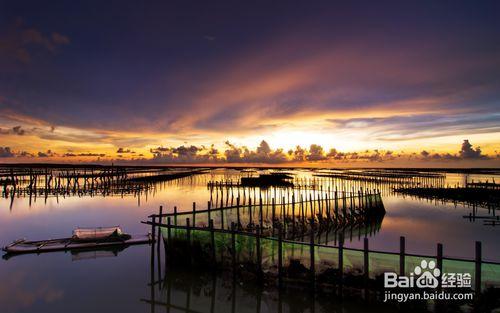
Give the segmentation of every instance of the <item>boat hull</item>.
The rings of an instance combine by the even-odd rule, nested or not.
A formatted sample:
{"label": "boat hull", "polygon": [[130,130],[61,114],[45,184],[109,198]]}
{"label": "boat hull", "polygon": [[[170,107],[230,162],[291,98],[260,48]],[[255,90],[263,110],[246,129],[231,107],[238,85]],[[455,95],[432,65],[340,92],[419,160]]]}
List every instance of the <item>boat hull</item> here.
{"label": "boat hull", "polygon": [[121,241],[106,241],[84,242],[76,242],[69,238],[65,238],[42,241],[22,241],[1,249],[9,254],[17,254],[40,253],[61,251],[82,250],[90,250],[135,245],[151,243],[153,240],[150,234],[147,235],[133,236],[130,239]]}

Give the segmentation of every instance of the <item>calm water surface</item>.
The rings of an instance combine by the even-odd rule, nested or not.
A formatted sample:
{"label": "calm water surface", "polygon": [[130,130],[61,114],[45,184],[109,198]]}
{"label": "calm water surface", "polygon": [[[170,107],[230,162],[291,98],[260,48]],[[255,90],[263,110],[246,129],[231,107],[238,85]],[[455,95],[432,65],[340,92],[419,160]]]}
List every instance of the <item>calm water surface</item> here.
{"label": "calm water surface", "polygon": [[[39,255],[24,255],[0,261],[0,307],[2,312],[62,312],[70,309],[74,312],[99,312],[103,311],[138,312],[152,311],[150,304],[142,300],[151,299],[149,246],[137,246],[127,248],[116,256],[94,258],[94,254],[77,256],[64,252]],[[73,228],[119,225],[127,232],[133,234],[145,234],[151,229],[139,222],[157,211],[161,204],[168,213],[175,205],[181,210],[191,210],[193,201],[201,208],[205,208],[211,194],[206,185],[209,180],[231,179],[237,180],[242,173],[234,170],[215,170],[208,173],[161,184],[150,193],[137,196],[52,197],[31,199],[31,204],[29,198],[0,199],[0,244],[4,245],[18,238],[43,239],[70,236]],[[370,238],[370,248],[385,251],[397,251],[399,247],[399,236],[406,236],[408,253],[435,254],[437,242],[444,244],[444,254],[448,256],[472,258],[474,254],[474,241],[482,241],[484,260],[500,261],[499,227],[483,226],[481,221],[471,222],[461,217],[470,213],[472,209],[459,204],[435,202],[392,194],[389,187],[381,187],[386,212],[380,231]],[[238,286],[235,306],[254,307],[247,303],[248,297],[266,297],[261,312],[274,312],[279,299],[268,295],[266,291],[247,291]],[[364,307],[356,301],[345,300],[341,303],[319,303],[313,306],[317,312],[342,310],[350,312],[383,310],[372,306]],[[198,304],[213,301],[210,292],[204,292],[197,279],[181,273],[173,273],[173,277],[184,277],[186,282],[195,292],[192,297]],[[311,304],[301,306],[287,300],[287,295],[283,295],[284,312],[311,312]],[[230,301],[233,288],[229,286],[226,292],[221,286],[216,303]],[[459,174],[447,174],[446,184],[463,184],[466,176]],[[172,298],[181,301],[182,288],[173,278],[171,282]],[[362,241],[355,237],[345,246],[362,247]],[[356,189],[363,183],[357,182],[337,181],[336,184],[353,184]],[[231,312],[231,305],[228,309],[220,303],[218,312]],[[311,177],[311,172],[295,171],[298,176]],[[476,176],[467,179],[490,179],[494,176]],[[487,209],[479,209],[479,215],[488,215]],[[155,291],[157,298],[165,297],[159,291]],[[223,284],[223,280],[218,279],[215,284]],[[210,312],[200,309],[195,312]]]}

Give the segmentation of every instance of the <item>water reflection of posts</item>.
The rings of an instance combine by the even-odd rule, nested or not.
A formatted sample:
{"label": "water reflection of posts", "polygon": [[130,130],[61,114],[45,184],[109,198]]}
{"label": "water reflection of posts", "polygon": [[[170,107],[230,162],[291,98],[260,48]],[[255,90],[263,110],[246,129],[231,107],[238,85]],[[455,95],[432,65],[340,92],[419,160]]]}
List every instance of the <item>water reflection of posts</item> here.
{"label": "water reflection of posts", "polygon": [[367,237],[364,237],[364,275],[365,285],[366,287],[369,277],[369,242]]}
{"label": "water reflection of posts", "polygon": [[236,261],[237,263],[236,256],[236,240],[235,235],[236,237],[235,228],[235,224],[233,223],[231,223],[231,247],[232,265],[233,275],[233,279],[235,279],[236,275]]}
{"label": "water reflection of posts", "polygon": [[[191,245],[191,236],[190,219],[188,218],[186,218],[186,238],[189,248]],[[191,249],[187,249],[188,259],[189,265],[193,264],[192,263],[192,258]]]}
{"label": "water reflection of posts", "polygon": [[[152,219],[153,224],[152,225],[152,237],[151,250],[150,271],[150,286],[151,300],[154,304],[155,300],[154,281],[154,275],[155,273],[154,268],[155,256],[154,258],[155,251],[154,247],[155,239],[155,231],[156,227],[155,225],[156,217],[153,216]],[[153,305],[151,307],[151,313],[155,313],[155,309]]]}
{"label": "water reflection of posts", "polygon": [[400,275],[403,276],[405,275],[405,238],[406,237],[402,236],[400,238],[400,266],[399,264],[400,271]]}
{"label": "water reflection of posts", "polygon": [[282,288],[283,284],[283,263],[282,265],[283,259],[283,230],[281,226],[281,224],[278,228],[278,233],[279,231],[278,238],[278,284],[280,289]]}
{"label": "water reflection of posts", "polygon": [[[172,243],[171,224],[171,217],[167,217],[167,245],[165,248],[165,252],[167,250],[167,246],[169,247],[170,247]],[[169,255],[167,253],[165,254],[166,264],[168,263],[168,259]]]}
{"label": "water reflection of posts", "polygon": [[[160,205],[159,210],[158,222],[161,224],[162,222],[163,206],[161,206]],[[161,237],[161,230],[158,226],[158,237],[157,239],[159,244]],[[158,243],[157,248],[157,252],[159,255],[160,250],[160,246]],[[154,237],[153,238],[154,240]]]}
{"label": "water reflection of posts", "polygon": [[340,233],[339,236],[338,255],[339,258],[338,263],[339,286],[341,290],[341,288],[343,281],[344,268],[343,263],[343,252],[344,238],[343,233]]}
{"label": "water reflection of posts", "polygon": [[212,258],[213,264],[215,266],[217,262],[216,255],[215,242],[214,225],[214,221],[211,219],[210,218],[209,225],[210,233]]}
{"label": "water reflection of posts", "polygon": [[478,295],[481,291],[481,271],[482,255],[482,251],[481,242],[476,240],[475,245],[475,290]]}
{"label": "water reflection of posts", "polygon": [[315,245],[314,236],[314,219],[311,219],[310,225],[311,223],[310,238],[310,243],[309,247],[310,253],[310,264],[311,282],[312,286],[315,286],[315,278],[316,274],[315,267],[315,248],[314,243]]}
{"label": "water reflection of posts", "polygon": [[257,236],[256,238],[256,242],[257,264],[258,280],[261,281],[262,279],[262,252],[261,247],[260,236]]}
{"label": "water reflection of posts", "polygon": [[[150,289],[150,298],[140,300],[150,305],[150,312],[154,313],[157,309],[156,306],[164,308],[165,312],[171,312],[172,310],[176,312],[195,313],[216,313],[218,284],[220,280],[215,271],[207,274],[207,277],[200,279],[199,273],[195,274],[191,271],[177,270],[167,270],[168,265],[165,261],[165,274],[163,277],[159,276],[157,281],[154,280],[155,266],[154,261],[150,267],[151,273],[149,285]],[[209,305],[206,310],[196,310],[193,306],[196,302],[198,295],[195,290],[199,283],[204,284],[203,289],[209,286],[209,291],[202,294],[209,297]],[[224,283],[222,285],[224,290],[230,289],[230,295],[231,299],[229,312],[233,313],[237,313],[239,284],[234,280],[229,280],[231,287]],[[260,313],[263,305],[262,290],[259,286],[255,292],[256,305],[255,306],[255,312]],[[282,290],[278,290],[277,312],[284,312]],[[175,301],[176,297],[173,297],[172,292],[178,294],[179,291],[185,291],[185,302],[179,303]],[[154,290],[157,283],[160,287],[160,291],[159,296]],[[313,303],[311,303],[311,313],[315,312]],[[162,264],[161,258],[158,258],[157,263]],[[210,277],[210,282],[206,281],[208,276]],[[182,278],[182,282],[179,282],[179,278]],[[166,245],[167,241],[162,243]],[[311,300],[314,302],[314,296]],[[165,295],[164,299],[161,295]]]}
{"label": "water reflection of posts", "polygon": [[[437,268],[439,269],[441,278],[443,271],[443,245],[440,243],[438,243],[437,246]],[[441,288],[441,280],[439,280],[439,285]]]}

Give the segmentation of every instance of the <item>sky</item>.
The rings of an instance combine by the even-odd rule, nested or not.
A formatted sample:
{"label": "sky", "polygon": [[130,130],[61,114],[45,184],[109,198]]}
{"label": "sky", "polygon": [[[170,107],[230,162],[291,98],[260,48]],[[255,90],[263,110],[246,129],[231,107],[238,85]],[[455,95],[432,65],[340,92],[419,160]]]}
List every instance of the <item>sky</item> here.
{"label": "sky", "polygon": [[251,1],[20,1],[0,2],[0,162],[261,163],[308,163],[353,165],[398,164],[405,166],[500,166],[500,3],[493,1]]}

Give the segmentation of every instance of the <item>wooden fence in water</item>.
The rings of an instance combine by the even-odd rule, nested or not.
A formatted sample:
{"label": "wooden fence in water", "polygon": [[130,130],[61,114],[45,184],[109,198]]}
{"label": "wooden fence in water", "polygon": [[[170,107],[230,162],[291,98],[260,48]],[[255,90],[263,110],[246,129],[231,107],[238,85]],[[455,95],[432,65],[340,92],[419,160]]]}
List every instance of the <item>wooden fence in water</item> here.
{"label": "wooden fence in water", "polygon": [[289,203],[284,195],[281,199],[259,197],[255,199],[251,197],[241,199],[237,197],[234,205],[228,206],[214,206],[212,201],[208,201],[206,209],[200,210],[193,201],[192,211],[186,212],[177,212],[177,206],[173,208],[174,213],[166,214],[151,215],[150,218],[159,221],[168,217],[172,218],[175,225],[183,224],[186,218],[190,218],[190,223],[195,226],[208,226],[210,220],[215,220],[215,228],[228,229],[231,223],[235,224],[238,230],[257,232],[261,234],[274,234],[277,228],[282,227],[286,235],[297,237],[308,231],[312,223],[317,231],[323,231],[351,227],[361,227],[380,224],[385,213],[385,209],[380,194],[375,191],[371,192],[361,191],[357,193],[334,192],[329,195],[328,193],[306,194],[300,195],[296,201],[295,194],[291,194]]}
{"label": "wooden fence in water", "polygon": [[[405,238],[401,236],[399,253],[369,250],[369,235],[378,230],[385,211],[379,194],[370,194],[371,200],[354,201],[351,203],[372,203],[366,207],[356,206],[349,208],[347,194],[341,200],[327,197],[303,202],[309,204],[307,209],[300,209],[300,203],[288,202],[256,204],[250,200],[245,206],[239,204],[235,206],[212,209],[209,200],[207,209],[197,211],[194,203],[192,211],[184,212],[163,213],[161,207],[159,214],[150,215],[150,221],[142,222],[152,226],[154,236],[158,235],[158,242],[166,245],[167,256],[170,263],[206,268],[217,267],[230,268],[235,272],[246,271],[264,279],[276,280],[280,287],[284,282],[335,285],[346,283],[352,283],[364,285],[374,285],[383,272],[391,271],[404,275],[410,275],[413,269],[421,260],[434,261],[441,272],[454,273],[468,273],[473,283],[472,289],[479,291],[490,286],[500,286],[500,264],[482,260],[481,242],[476,242],[476,257],[472,260],[444,257],[442,244],[437,244],[436,255],[419,255],[406,252]],[[345,238],[351,229],[358,229],[358,238],[364,237],[364,249],[359,249],[343,247]],[[328,233],[334,235],[329,240]],[[359,222],[353,222],[360,216]],[[338,203],[336,211],[334,202]]]}
{"label": "wooden fence in water", "polygon": [[208,181],[207,188],[210,192],[210,196],[212,201],[215,205],[222,206],[234,205],[235,198],[239,197],[243,199],[250,196],[257,198],[261,197],[266,198],[281,198],[283,195],[289,199],[293,193],[297,196],[306,192],[313,193],[326,193],[330,194],[336,191],[340,193],[355,193],[355,191],[366,192],[373,192],[374,190],[382,195],[389,195],[393,194],[395,188],[408,187],[421,187],[425,186],[444,187],[446,182],[443,176],[431,177],[406,177],[394,179],[375,179],[371,176],[365,177],[369,179],[362,179],[362,176],[356,175],[356,179],[351,179],[347,176],[343,175],[332,175],[324,173],[319,173],[311,177],[294,177],[291,181],[290,185],[260,187],[253,187],[241,184],[239,179],[229,179],[218,181]]}
{"label": "wooden fence in water", "polygon": [[311,283],[317,285],[349,285],[353,283],[359,287],[374,285],[384,272],[393,272],[409,276],[422,259],[435,262],[442,273],[466,273],[470,275],[471,287],[477,291],[493,286],[500,287],[500,263],[482,261],[481,243],[476,241],[476,256],[474,260],[443,257],[443,244],[437,244],[436,255],[419,255],[406,252],[405,237],[400,238],[400,253],[369,250],[369,238],[364,237],[364,249],[345,248],[343,235],[339,234],[338,244],[334,246],[315,242],[315,231],[310,232],[310,242],[284,239],[282,230],[275,236],[263,236],[254,232],[245,232],[237,230],[233,223],[231,229],[215,229],[212,222],[208,227],[196,227],[189,224],[180,226],[168,222],[171,218],[167,218],[167,223],[145,222],[153,227],[158,227],[159,243],[164,243],[169,264],[209,269],[219,267],[230,269],[236,274],[240,272],[249,272],[262,280],[277,281],[279,286],[287,282],[294,283]]}
{"label": "wooden fence in water", "polygon": [[183,170],[166,168],[160,169],[156,168],[114,167],[95,166],[95,167],[60,168],[54,167],[0,168],[0,185],[2,197],[29,197],[86,195],[90,196],[99,195],[121,195],[136,194],[153,189],[155,183],[169,181],[204,173],[205,169],[187,169]]}

